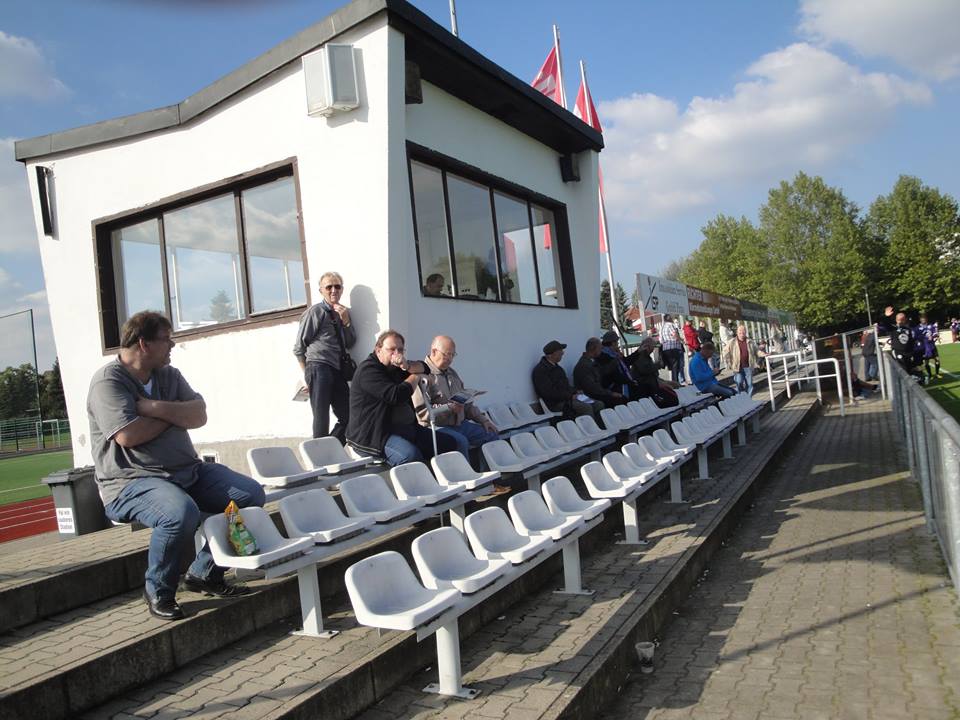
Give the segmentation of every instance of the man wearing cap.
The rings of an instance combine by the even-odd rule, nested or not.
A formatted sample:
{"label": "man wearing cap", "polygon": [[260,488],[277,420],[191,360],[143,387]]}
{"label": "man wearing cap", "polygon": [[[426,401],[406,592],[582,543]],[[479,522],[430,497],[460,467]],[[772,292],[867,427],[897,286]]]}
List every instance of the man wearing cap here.
{"label": "man wearing cap", "polygon": [[543,356],[532,372],[532,380],[536,393],[552,412],[563,412],[565,416],[593,415],[596,419],[605,405],[597,401],[588,402],[577,398],[580,393],[571,386],[564,370],[559,364],[563,357],[566,345],[556,340],[552,340],[543,347]]}

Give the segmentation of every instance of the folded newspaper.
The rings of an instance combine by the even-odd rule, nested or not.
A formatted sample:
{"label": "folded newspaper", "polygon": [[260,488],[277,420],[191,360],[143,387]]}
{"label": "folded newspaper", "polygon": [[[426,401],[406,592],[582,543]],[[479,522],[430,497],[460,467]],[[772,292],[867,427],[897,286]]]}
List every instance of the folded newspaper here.
{"label": "folded newspaper", "polygon": [[476,390],[463,388],[459,391],[449,398],[450,400],[461,404],[466,404],[473,401],[474,398],[486,392],[485,390]]}
{"label": "folded newspaper", "polygon": [[309,390],[305,383],[301,380],[297,383],[294,396],[292,398],[293,401],[303,402],[309,400]]}

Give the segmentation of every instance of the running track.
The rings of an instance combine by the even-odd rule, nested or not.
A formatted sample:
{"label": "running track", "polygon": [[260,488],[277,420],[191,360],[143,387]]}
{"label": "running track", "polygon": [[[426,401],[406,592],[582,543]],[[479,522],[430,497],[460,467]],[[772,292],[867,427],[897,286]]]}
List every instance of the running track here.
{"label": "running track", "polygon": [[0,543],[51,531],[56,531],[58,528],[53,498],[50,496],[43,498],[8,504],[0,506]]}

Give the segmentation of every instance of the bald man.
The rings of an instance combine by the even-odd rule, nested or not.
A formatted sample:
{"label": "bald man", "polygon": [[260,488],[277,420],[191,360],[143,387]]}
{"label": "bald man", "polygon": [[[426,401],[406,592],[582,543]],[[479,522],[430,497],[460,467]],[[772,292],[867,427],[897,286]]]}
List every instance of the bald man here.
{"label": "bald man", "polygon": [[451,337],[440,335],[433,339],[430,351],[424,362],[429,370],[423,381],[428,397],[424,398],[423,392],[419,386],[412,397],[421,425],[430,426],[429,403],[439,433],[450,435],[457,443],[458,449],[469,461],[469,449],[498,438],[498,430],[486,415],[469,399],[463,404],[452,399],[465,388],[463,381],[451,366],[456,354],[456,345]]}

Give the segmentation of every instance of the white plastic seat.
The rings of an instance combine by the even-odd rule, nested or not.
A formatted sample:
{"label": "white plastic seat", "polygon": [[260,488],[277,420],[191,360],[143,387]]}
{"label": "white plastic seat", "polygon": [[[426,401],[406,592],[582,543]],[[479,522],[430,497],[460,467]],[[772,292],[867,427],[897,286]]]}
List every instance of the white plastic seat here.
{"label": "white plastic seat", "polygon": [[627,403],[626,406],[634,415],[638,421],[647,421],[653,419],[656,415],[651,414],[646,407],[636,400],[634,400]]}
{"label": "white plastic seat", "polygon": [[654,431],[653,435],[658,441],[664,450],[671,452],[679,451],[685,453],[689,453],[696,449],[696,443],[680,443],[675,441],[666,430],[660,428]]}
{"label": "white plastic seat", "polygon": [[456,604],[462,595],[456,589],[438,590],[427,589],[419,582],[404,558],[398,552],[386,551],[361,560],[348,568],[345,575],[345,583],[357,621],[362,625],[404,631],[412,630],[431,621]]}
{"label": "white plastic seat", "polygon": [[611,429],[601,429],[592,416],[588,415],[582,415],[575,418],[575,423],[586,436],[592,440],[612,437],[618,431]]}
{"label": "white plastic seat", "polygon": [[556,429],[563,441],[573,445],[582,446],[587,445],[598,440],[600,438],[589,438],[573,420],[563,420],[557,423]]}
{"label": "white plastic seat", "polygon": [[523,432],[511,436],[509,440],[510,444],[517,456],[532,463],[538,463],[548,461],[563,453],[557,451],[544,448],[539,442],[534,434],[529,432]]}
{"label": "white plastic seat", "polygon": [[353,457],[335,437],[327,437],[307,439],[299,444],[299,451],[304,466],[324,471],[328,474],[338,474],[348,470],[364,467],[375,462],[373,457]]}
{"label": "white plastic seat", "polygon": [[588,443],[585,442],[579,443],[570,443],[563,439],[556,428],[550,425],[538,428],[533,432],[537,440],[546,450],[559,454],[570,452]]}
{"label": "white plastic seat", "polygon": [[462,534],[451,527],[441,527],[419,536],[412,542],[412,554],[423,584],[430,589],[455,589],[465,594],[470,594],[489,586],[505,573],[511,565],[510,561],[505,559],[479,559],[471,553]]}
{"label": "white plastic seat", "polygon": [[377,474],[368,474],[343,481],[340,485],[341,498],[349,515],[353,517],[371,516],[379,523],[390,522],[412,514],[425,505],[422,499],[412,499],[400,500],[391,493],[384,479]]}
{"label": "white plastic seat", "polygon": [[621,451],[633,465],[645,471],[654,471],[660,469],[661,465],[652,457],[648,453],[645,447],[636,442],[625,444],[621,449]]}
{"label": "white plastic seat", "polygon": [[645,409],[649,416],[654,418],[659,417],[673,413],[677,408],[660,408],[651,398],[647,397],[637,401],[640,406]]}
{"label": "white plastic seat", "polygon": [[523,426],[547,422],[549,420],[549,416],[538,415],[527,403],[521,403],[516,402],[512,403],[508,403],[508,408],[516,417],[518,426]]}
{"label": "white plastic seat", "polygon": [[467,490],[472,490],[491,483],[500,478],[500,473],[496,471],[489,471],[481,472],[475,470],[461,453],[457,451],[450,451],[433,457],[430,462],[438,482],[442,485],[451,486],[459,486]]}
{"label": "white plastic seat", "polygon": [[322,544],[330,543],[360,534],[375,523],[374,517],[365,517],[349,518],[343,514],[333,497],[324,489],[313,489],[294,494],[283,498],[279,502],[279,509],[287,535],[291,537],[311,537],[315,543]]}
{"label": "white plastic seat", "polygon": [[228,538],[228,526],[225,513],[218,513],[210,516],[203,522],[203,533],[206,538],[215,563],[223,568],[261,569],[303,556],[313,550],[314,542],[311,538],[299,538],[287,539],[281,535],[267,512],[262,507],[248,507],[240,510],[243,522],[254,538],[258,547],[258,553],[247,556],[238,556]]}
{"label": "white plastic seat", "polygon": [[702,444],[708,440],[708,436],[703,433],[696,430],[689,423],[683,422],[675,422],[671,424],[671,429],[678,442],[687,445],[698,445]]}
{"label": "white plastic seat", "polygon": [[413,498],[421,500],[427,505],[434,505],[442,503],[461,493],[463,489],[462,485],[446,486],[441,486],[425,464],[421,462],[411,462],[391,468],[390,473],[391,483],[398,498],[405,500]]}
{"label": "white plastic seat", "polygon": [[545,536],[555,540],[559,540],[585,524],[582,516],[555,514],[550,510],[539,493],[528,490],[519,493],[511,497],[508,502],[509,513],[515,527],[522,535],[533,536]]}
{"label": "white plastic seat", "polygon": [[322,470],[304,470],[292,449],[284,446],[251,448],[247,450],[247,459],[252,477],[262,484],[271,486],[282,487],[316,478],[324,474]]}
{"label": "white plastic seat", "polygon": [[551,411],[546,402],[542,398],[538,398],[539,403],[541,408],[543,412],[542,416],[546,419],[550,419],[556,417],[561,416],[563,412]]}
{"label": "white plastic seat", "polygon": [[551,545],[553,540],[546,536],[527,537],[519,534],[504,511],[498,507],[489,507],[466,516],[465,529],[471,548],[476,556],[481,559],[507,559],[516,566],[532,558]]}
{"label": "white plastic seat", "polygon": [[521,472],[539,463],[540,460],[531,461],[527,459],[519,457],[511,445],[506,440],[495,440],[482,445],[481,450],[488,467],[501,473],[512,472]]}
{"label": "white plastic seat", "polygon": [[500,431],[508,430],[517,427],[518,423],[515,416],[506,405],[500,404],[495,404],[487,407],[485,411],[492,421]]}
{"label": "white plastic seat", "polygon": [[578,515],[583,517],[585,521],[589,521],[601,514],[611,506],[611,501],[607,499],[596,499],[586,500],[581,498],[568,478],[560,475],[543,482],[542,493],[549,509],[555,514],[568,515]]}
{"label": "white plastic seat", "polygon": [[677,450],[669,451],[663,448],[658,440],[655,436],[640,436],[637,441],[659,465],[669,465],[686,456],[688,453],[682,450]]}
{"label": "white plastic seat", "polygon": [[633,423],[627,424],[625,425],[621,418],[613,408],[604,408],[600,413],[601,419],[605,428],[609,431],[614,431],[627,430],[631,427]]}
{"label": "white plastic seat", "polygon": [[638,479],[623,483],[613,478],[601,462],[593,461],[584,465],[581,469],[581,476],[591,497],[596,498],[622,499],[629,495],[642,482]]}
{"label": "white plastic seat", "polygon": [[622,483],[626,483],[637,480],[642,483],[653,477],[657,473],[657,468],[641,468],[634,465],[623,452],[616,451],[604,455],[603,460],[603,465],[614,479]]}
{"label": "white plastic seat", "polygon": [[632,410],[625,405],[619,405],[614,408],[614,410],[620,419],[622,426],[626,429],[632,428],[644,422],[634,414]]}

